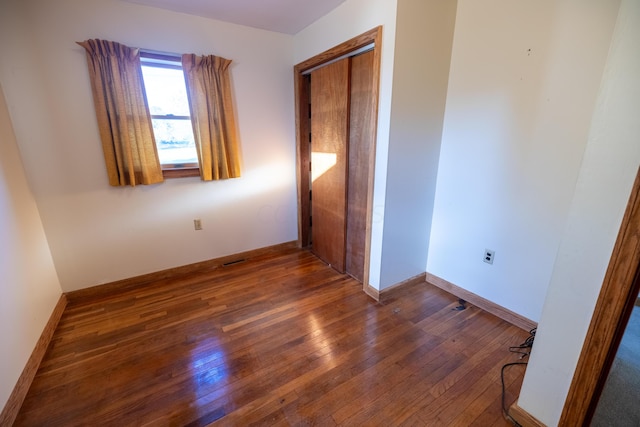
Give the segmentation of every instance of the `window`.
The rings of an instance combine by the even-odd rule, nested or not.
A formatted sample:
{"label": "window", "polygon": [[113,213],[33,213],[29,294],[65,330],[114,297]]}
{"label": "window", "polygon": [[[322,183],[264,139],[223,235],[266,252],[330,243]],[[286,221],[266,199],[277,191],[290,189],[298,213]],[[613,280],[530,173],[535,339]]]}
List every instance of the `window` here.
{"label": "window", "polygon": [[161,183],[167,177],[198,176],[204,181],[241,177],[239,149],[229,72],[231,60],[213,55],[184,54],[179,56],[146,52],[107,40],[92,39],[77,43],[85,49],[98,126],[110,186],[118,186]]}
{"label": "window", "polygon": [[164,177],[199,176],[198,162],[189,107],[184,75],[180,57],[146,52],[141,52],[141,65],[146,97],[151,117],[158,154]]}

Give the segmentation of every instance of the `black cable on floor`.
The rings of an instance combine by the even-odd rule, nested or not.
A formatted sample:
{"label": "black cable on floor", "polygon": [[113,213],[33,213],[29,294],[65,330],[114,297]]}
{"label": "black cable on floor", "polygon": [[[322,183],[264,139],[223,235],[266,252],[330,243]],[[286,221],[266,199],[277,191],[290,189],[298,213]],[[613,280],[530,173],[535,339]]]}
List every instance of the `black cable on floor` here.
{"label": "black cable on floor", "polygon": [[517,427],[522,427],[516,420],[512,418],[506,405],[506,389],[504,379],[504,374],[505,368],[516,365],[527,365],[529,362],[514,362],[503,365],[501,369],[502,397],[502,405],[503,415]]}
{"label": "black cable on floor", "polygon": [[[507,367],[518,365],[527,365],[529,362],[512,362],[504,365],[501,369],[502,399],[501,399],[503,415],[504,415],[506,419],[513,423],[517,427],[522,427],[516,420],[512,418],[506,406],[506,389],[504,379],[504,372]],[[515,353],[520,354],[520,359],[523,359],[529,356],[534,341],[537,328],[529,330],[530,335],[523,343],[517,346],[511,346],[508,351]]]}
{"label": "black cable on floor", "polygon": [[523,355],[520,357],[523,358],[529,355],[531,351],[524,351],[522,350],[529,349],[532,347],[534,341],[537,328],[529,330],[530,335],[523,343],[518,346],[513,346],[509,348],[509,351]]}

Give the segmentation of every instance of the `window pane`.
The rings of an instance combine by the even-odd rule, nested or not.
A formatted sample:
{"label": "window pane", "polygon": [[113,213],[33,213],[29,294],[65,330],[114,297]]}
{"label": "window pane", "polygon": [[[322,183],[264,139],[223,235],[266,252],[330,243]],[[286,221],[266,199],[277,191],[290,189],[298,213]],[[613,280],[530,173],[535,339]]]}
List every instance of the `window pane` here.
{"label": "window pane", "polygon": [[197,163],[197,155],[193,135],[192,126],[190,120],[152,119],[156,143],[161,164],[170,164]]}
{"label": "window pane", "polygon": [[153,115],[164,115],[189,116],[189,110],[183,71],[180,69],[173,69],[141,65],[150,113]]}

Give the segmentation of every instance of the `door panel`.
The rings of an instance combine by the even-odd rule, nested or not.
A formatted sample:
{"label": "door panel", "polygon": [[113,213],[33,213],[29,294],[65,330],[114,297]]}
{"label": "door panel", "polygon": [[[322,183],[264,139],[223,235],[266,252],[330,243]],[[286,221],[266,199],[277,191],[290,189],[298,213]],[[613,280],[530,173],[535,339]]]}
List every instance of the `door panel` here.
{"label": "door panel", "polygon": [[312,221],[311,233],[312,237],[312,251],[320,258],[340,272],[345,272],[347,185],[348,158],[347,154],[349,119],[349,59],[346,58],[311,72],[311,155],[312,199],[311,203]]}
{"label": "door panel", "polygon": [[372,50],[351,58],[350,104],[348,188],[346,258],[346,272],[361,282],[364,280],[364,268],[366,244],[366,225],[369,171],[374,137],[373,133],[374,107],[372,88],[373,84],[373,75],[374,53]]}

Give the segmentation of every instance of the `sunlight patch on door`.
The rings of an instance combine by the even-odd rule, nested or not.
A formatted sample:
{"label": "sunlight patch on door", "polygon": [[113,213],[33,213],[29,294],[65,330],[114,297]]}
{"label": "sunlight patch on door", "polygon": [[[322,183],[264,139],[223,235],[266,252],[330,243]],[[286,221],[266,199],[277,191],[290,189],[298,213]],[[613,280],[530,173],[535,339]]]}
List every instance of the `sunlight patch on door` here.
{"label": "sunlight patch on door", "polygon": [[313,182],[325,173],[334,166],[336,165],[337,161],[337,154],[335,153],[311,152],[311,157],[311,178]]}

